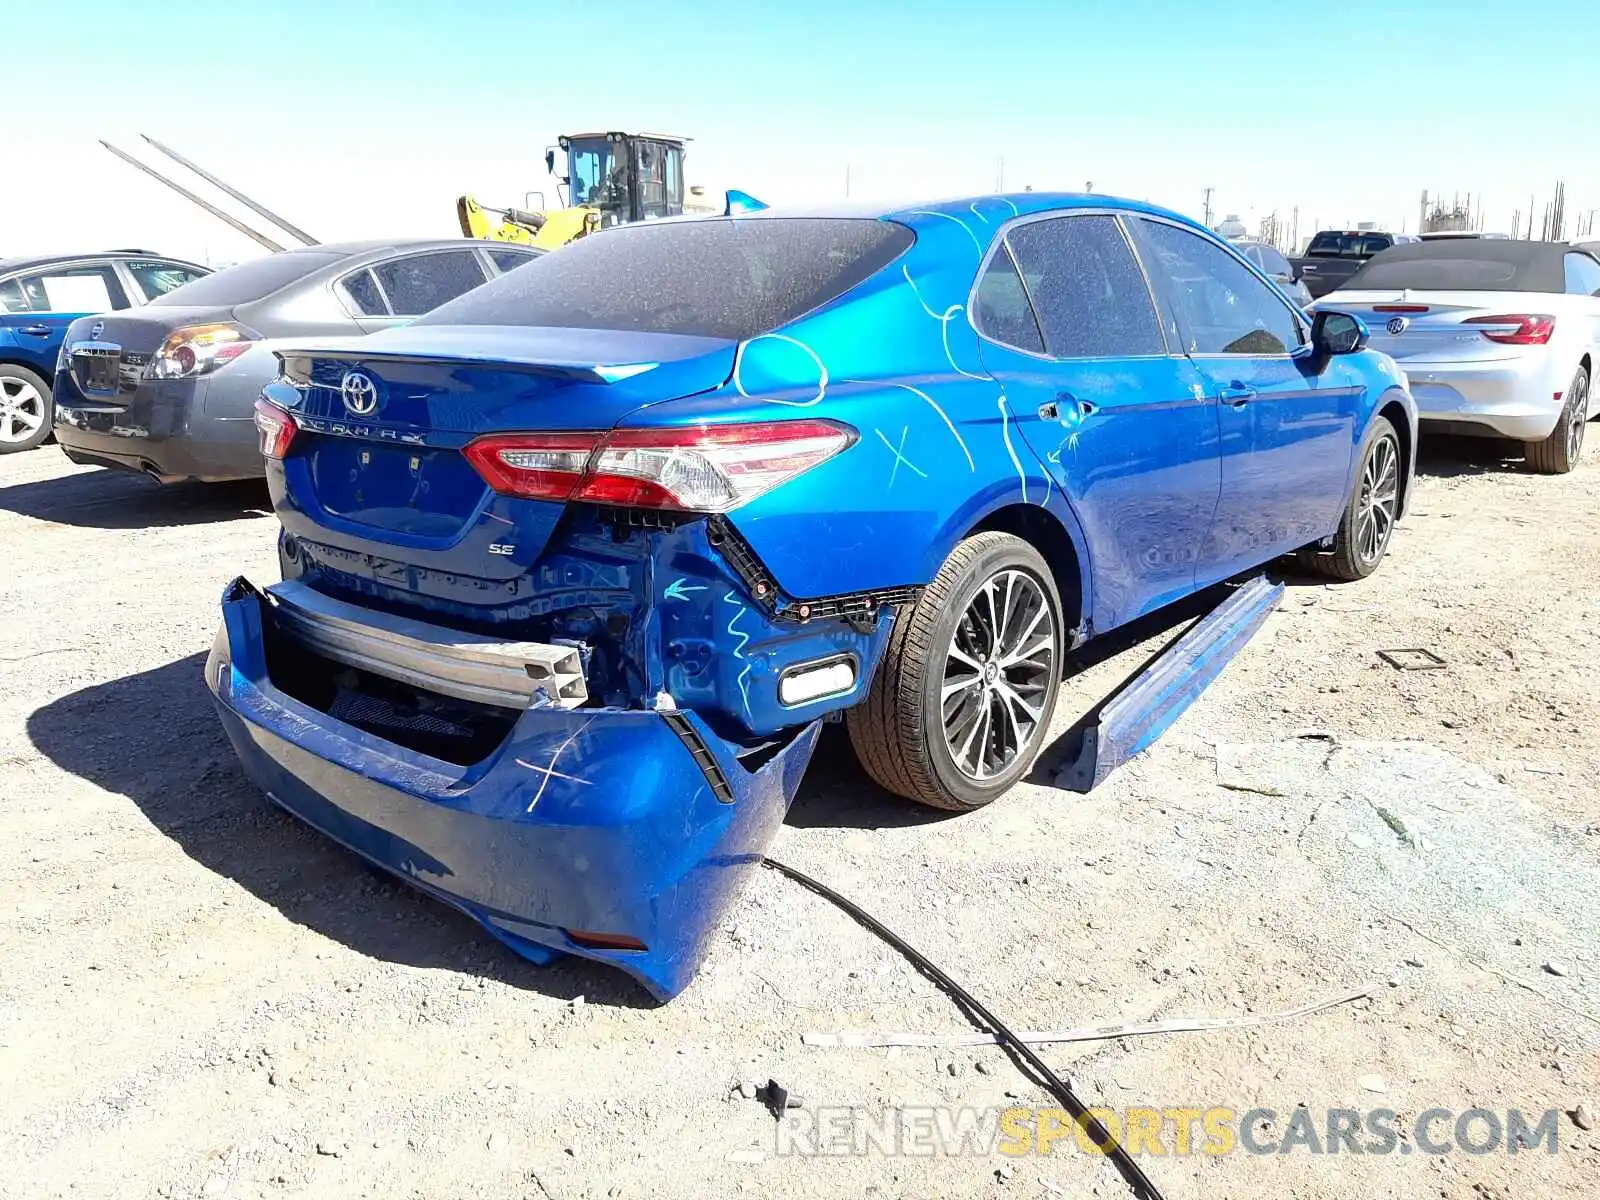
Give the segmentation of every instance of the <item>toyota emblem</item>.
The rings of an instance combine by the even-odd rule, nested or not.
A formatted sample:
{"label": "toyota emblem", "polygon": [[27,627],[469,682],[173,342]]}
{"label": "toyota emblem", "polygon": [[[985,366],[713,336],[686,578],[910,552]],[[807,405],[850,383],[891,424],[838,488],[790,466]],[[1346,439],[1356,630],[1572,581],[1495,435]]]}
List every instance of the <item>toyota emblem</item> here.
{"label": "toyota emblem", "polygon": [[1409,321],[1403,317],[1393,317],[1387,324],[1387,332],[1393,336],[1398,336],[1404,333],[1409,326]]}
{"label": "toyota emblem", "polygon": [[378,392],[376,384],[371,377],[361,371],[351,370],[344,375],[340,387],[341,398],[346,409],[354,415],[367,416],[375,412],[378,406]]}

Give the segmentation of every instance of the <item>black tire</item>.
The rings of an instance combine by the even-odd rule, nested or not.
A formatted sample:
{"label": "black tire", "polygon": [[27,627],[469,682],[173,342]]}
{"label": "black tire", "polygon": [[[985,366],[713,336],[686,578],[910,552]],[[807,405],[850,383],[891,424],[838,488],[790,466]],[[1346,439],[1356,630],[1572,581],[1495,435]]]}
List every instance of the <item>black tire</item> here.
{"label": "black tire", "polygon": [[[53,402],[50,384],[34,371],[19,365],[0,362],[0,453],[12,453],[34,449],[51,435],[53,423]],[[39,424],[29,432],[23,433],[25,415],[30,425],[35,419]]]}
{"label": "black tire", "polygon": [[1566,404],[1554,430],[1543,441],[1526,443],[1526,461],[1529,468],[1536,473],[1554,475],[1569,473],[1576,467],[1581,456],[1587,420],[1589,377],[1587,371],[1580,365],[1568,390]]}
{"label": "black tire", "polygon": [[[1298,556],[1302,565],[1313,573],[1339,581],[1354,581],[1366,578],[1376,570],[1385,555],[1400,509],[1400,498],[1407,468],[1402,458],[1399,438],[1390,420],[1381,416],[1374,418],[1363,449],[1351,491],[1331,551],[1305,550]],[[1368,517],[1377,525],[1368,525]]]}
{"label": "black tire", "polygon": [[[988,532],[969,537],[955,548],[915,604],[900,609],[866,701],[847,712],[846,724],[856,756],[867,773],[884,788],[925,805],[949,811],[972,811],[998,798],[1029,769],[1046,739],[1059,688],[1067,633],[1057,589],[1049,566],[1030,543],[1006,533]],[[1008,646],[1016,653],[1037,644],[1046,615],[1049,623],[1049,653],[1028,654],[1013,665],[1001,666]],[[949,741],[967,735],[975,771],[960,765]],[[969,654],[974,673],[966,684],[961,674],[947,675],[951,662]],[[954,731],[946,731],[947,714],[955,721],[971,717]],[[1038,704],[1030,731],[1023,729]],[[990,580],[998,581],[994,591],[984,592]],[[983,763],[992,749],[995,762]],[[984,609],[996,620],[984,622]]]}

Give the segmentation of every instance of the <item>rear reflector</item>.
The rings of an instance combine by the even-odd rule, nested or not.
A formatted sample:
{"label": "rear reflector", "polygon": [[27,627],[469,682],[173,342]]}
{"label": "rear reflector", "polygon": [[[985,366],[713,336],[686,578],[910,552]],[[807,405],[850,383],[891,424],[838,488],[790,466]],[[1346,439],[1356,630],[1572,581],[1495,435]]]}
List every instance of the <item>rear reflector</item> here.
{"label": "rear reflector", "polygon": [[258,431],[260,451],[266,458],[281,459],[285,457],[295,437],[298,427],[291,414],[263,399],[258,399],[254,406],[254,424]]}
{"label": "rear reflector", "polygon": [[1545,345],[1551,340],[1555,325],[1555,317],[1548,315],[1511,314],[1474,317],[1463,321],[1462,325],[1477,327],[1484,337],[1497,343],[1513,345]]}
{"label": "rear reflector", "polygon": [[463,450],[481,476],[498,492],[519,497],[717,513],[726,512],[831,458],[857,440],[853,428],[830,421],[807,419],[745,424],[653,429],[621,429],[605,433],[536,433],[493,435],[475,440]]}
{"label": "rear reflector", "polygon": [[574,943],[586,948],[637,951],[647,951],[646,945],[637,939],[624,934],[565,929],[561,931]]}
{"label": "rear reflector", "polygon": [[825,697],[847,693],[855,686],[856,674],[853,659],[837,659],[825,663],[813,664],[791,668],[782,675],[779,682],[779,700],[786,706],[795,706]]}

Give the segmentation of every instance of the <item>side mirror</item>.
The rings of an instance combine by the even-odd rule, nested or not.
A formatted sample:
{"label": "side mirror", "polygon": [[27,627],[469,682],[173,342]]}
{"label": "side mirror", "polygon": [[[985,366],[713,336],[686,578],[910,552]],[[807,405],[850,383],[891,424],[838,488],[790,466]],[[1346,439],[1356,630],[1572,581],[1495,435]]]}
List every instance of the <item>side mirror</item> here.
{"label": "side mirror", "polygon": [[1370,334],[1364,322],[1354,315],[1335,311],[1318,311],[1313,318],[1312,335],[1312,344],[1319,354],[1330,357],[1355,353],[1367,347]]}
{"label": "side mirror", "polygon": [[545,160],[547,168],[547,173],[553,175],[555,162],[555,150],[552,148],[547,148],[545,155]]}

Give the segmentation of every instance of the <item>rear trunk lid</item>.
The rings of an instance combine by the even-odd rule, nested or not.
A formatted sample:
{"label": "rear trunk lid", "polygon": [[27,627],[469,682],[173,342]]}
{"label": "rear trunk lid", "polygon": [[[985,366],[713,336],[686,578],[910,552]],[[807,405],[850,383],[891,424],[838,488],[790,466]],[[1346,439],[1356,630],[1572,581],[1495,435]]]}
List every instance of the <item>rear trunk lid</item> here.
{"label": "rear trunk lid", "polygon": [[1524,293],[1506,293],[1493,296],[1488,306],[1481,292],[1383,291],[1348,291],[1319,300],[1317,308],[1351,313],[1366,322],[1371,335],[1369,345],[1401,362],[1454,363],[1485,362],[1517,358],[1540,347],[1496,342],[1484,335],[1484,326],[1465,323],[1477,318],[1522,314],[1554,314],[1549,297]]}
{"label": "rear trunk lid", "polygon": [[522,431],[605,431],[642,406],[715,388],[731,374],[736,343],[713,338],[576,329],[416,326],[362,338],[280,344],[287,381],[269,387],[269,397],[292,407],[300,432],[284,467],[284,497],[278,508],[287,531],[338,555],[338,568],[377,582],[400,581],[409,592],[455,601],[470,595],[485,604],[526,598],[525,578],[566,509],[565,503],[497,496],[461,452],[478,435]]}
{"label": "rear trunk lid", "polygon": [[126,310],[78,320],[69,331],[63,351],[74,384],[86,399],[112,403],[136,390],[150,360],[172,332],[178,328],[233,320],[230,308],[163,306]]}

